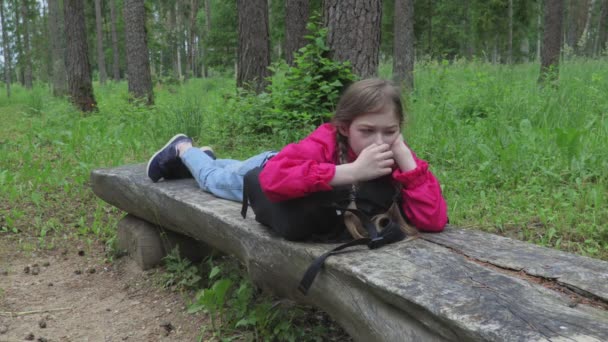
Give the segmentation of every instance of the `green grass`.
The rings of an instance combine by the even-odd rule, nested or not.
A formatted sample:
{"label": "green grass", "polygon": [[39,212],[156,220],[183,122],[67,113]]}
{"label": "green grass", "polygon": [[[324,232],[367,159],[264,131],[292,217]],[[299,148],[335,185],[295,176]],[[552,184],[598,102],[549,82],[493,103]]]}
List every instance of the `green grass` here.
{"label": "green grass", "polygon": [[[430,63],[417,65],[415,77],[416,90],[408,99],[409,120],[405,131],[406,140],[421,158],[426,159],[443,186],[452,224],[496,233],[535,243],[601,259],[608,261],[608,96],[608,69],[605,61],[574,60],[561,65],[559,88],[540,89],[536,83],[539,67],[535,64],[504,66],[475,63]],[[94,84],[99,112],[85,115],[78,112],[64,99],[53,98],[47,86],[38,83],[32,92],[13,85],[10,100],[3,91],[0,96],[0,237],[15,238],[22,250],[51,249],[77,239],[86,243],[103,242],[112,248],[117,223],[123,213],[95,197],[88,184],[90,170],[130,163],[142,163],[178,131],[194,136],[198,145],[212,145],[218,155],[228,158],[243,158],[266,149],[277,149],[309,132],[284,130],[280,134],[256,136],[238,131],[247,121],[243,113],[255,112],[247,102],[235,103],[234,81],[226,79],[190,80],[186,85],[164,85],[155,89],[156,106],[150,107],[129,103],[126,83]],[[390,65],[382,65],[381,75],[390,75]]]}
{"label": "green grass", "polygon": [[[607,208],[608,142],[608,70],[604,61],[577,60],[562,64],[559,89],[537,87],[538,65],[499,66],[477,63],[432,63],[416,65],[416,90],[409,98],[406,139],[420,157],[428,160],[441,183],[448,203],[451,223],[498,233],[528,241],[602,259],[608,259],[608,212]],[[41,245],[50,249],[65,236],[92,237],[111,242],[120,212],[95,198],[88,186],[89,172],[96,168],[143,162],[176,131],[188,133],[201,145],[212,145],[221,157],[244,158],[265,149],[276,149],[308,132],[291,132],[287,135],[253,136],[237,131],[235,123],[241,123],[246,109],[234,104],[234,82],[226,79],[190,80],[186,85],[168,85],[156,88],[156,106],[147,107],[129,103],[126,83],[95,85],[99,112],[86,115],[79,113],[66,100],[53,98],[45,85],[37,84],[31,92],[14,85],[11,99],[0,93],[0,154],[0,189],[1,195],[0,230],[6,234],[27,231],[38,237]],[[382,75],[390,75],[390,66],[382,65]]]}

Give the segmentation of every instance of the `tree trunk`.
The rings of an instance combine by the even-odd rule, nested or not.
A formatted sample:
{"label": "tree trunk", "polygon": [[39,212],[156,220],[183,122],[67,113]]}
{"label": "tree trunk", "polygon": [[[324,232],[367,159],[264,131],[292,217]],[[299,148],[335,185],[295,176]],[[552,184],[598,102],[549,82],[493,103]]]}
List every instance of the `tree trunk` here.
{"label": "tree trunk", "polygon": [[597,33],[594,45],[594,55],[598,55],[602,53],[605,48],[606,50],[606,44],[605,46],[608,30],[604,28],[608,19],[608,0],[603,0],[601,5],[601,9],[600,16],[598,20],[598,24]]}
{"label": "tree trunk", "polygon": [[145,99],[147,104],[153,104],[153,92],[149,60],[145,23],[145,14],[144,0],[124,0],[124,7],[125,38],[127,60],[128,86],[129,92],[136,98],[141,98]]}
{"label": "tree trunk", "polygon": [[29,26],[29,5],[28,0],[22,0],[21,5],[21,13],[23,21],[23,44],[24,62],[23,66],[24,70],[24,85],[26,89],[32,89],[32,56],[30,47]]}
{"label": "tree trunk", "polygon": [[590,0],[588,4],[587,12],[584,29],[577,43],[577,46],[579,53],[586,53],[587,51],[586,47],[589,46],[590,38],[590,29],[592,18],[593,12],[595,5],[595,0]]}
{"label": "tree trunk", "polygon": [[199,0],[191,0],[190,3],[189,31],[187,64],[188,62],[188,74],[192,77],[196,75],[196,60],[195,58],[196,54],[195,50],[196,42],[196,15],[198,11],[199,5]]}
{"label": "tree trunk", "polygon": [[64,0],[64,16],[66,39],[67,44],[66,53],[66,64],[68,80],[68,87],[72,102],[81,110],[85,112],[91,111],[96,109],[96,103],[93,92],[90,67],[88,57],[88,52],[85,21],[84,4],[82,0]]}
{"label": "tree trunk", "polygon": [[182,70],[181,51],[183,44],[182,17],[182,13],[181,2],[178,0],[176,3],[176,62],[176,68],[178,79],[181,80],[183,75]]}
{"label": "tree trunk", "polygon": [[269,75],[268,67],[270,64],[270,43],[268,21],[268,8],[266,0],[237,0],[238,24],[237,74],[237,86],[255,91],[257,93],[261,93],[265,88],[267,82],[266,79]]}
{"label": "tree trunk", "polygon": [[59,0],[48,0],[49,14],[48,22],[49,30],[49,38],[51,50],[52,76],[52,90],[54,96],[63,96],[67,94],[67,80],[65,58],[65,46],[62,14],[60,10]]}
{"label": "tree trunk", "polygon": [[285,57],[288,64],[293,65],[294,54],[301,48],[307,44],[305,37],[306,33],[306,26],[309,16],[309,0],[287,0],[285,4]]}
{"label": "tree trunk", "polygon": [[429,9],[428,26],[428,53],[430,58],[434,57],[433,56],[432,32],[432,27],[433,27],[432,23],[433,15],[433,0],[428,0]]}
{"label": "tree trunk", "polygon": [[24,57],[23,46],[21,36],[21,21],[20,0],[14,0],[14,19],[15,41],[15,45],[17,60],[15,69],[18,82],[24,87]]}
{"label": "tree trunk", "polygon": [[553,83],[557,81],[559,73],[559,65],[560,51],[562,40],[562,26],[563,0],[545,0],[544,19],[544,23],[543,46],[541,52],[541,67],[538,81],[541,85],[548,82]]}
{"label": "tree trunk", "polygon": [[379,62],[379,52],[381,37],[381,26],[382,8],[380,0],[324,0],[324,22],[328,30],[328,43],[333,59],[341,62],[350,61],[354,73],[363,78],[376,76]]}
{"label": "tree trunk", "polygon": [[507,64],[511,64],[512,63],[513,55],[513,0],[509,0],[508,7],[508,45],[507,60]]}
{"label": "tree trunk", "polygon": [[414,80],[413,76],[414,64],[414,7],[413,0],[395,0],[394,19],[394,43],[393,66],[393,75],[395,83],[401,86],[409,92],[414,89]]}
{"label": "tree trunk", "polygon": [[[211,3],[210,5],[211,0],[205,0],[206,23],[206,34],[208,38],[211,33],[212,26],[211,19]],[[204,56],[204,68],[203,73],[204,77],[208,77],[208,59],[209,51],[208,42],[205,47]]]}
{"label": "tree trunk", "polygon": [[115,5],[115,0],[109,0],[110,5],[111,27],[112,44],[113,58],[113,78],[116,82],[120,80],[120,64],[119,53],[118,40],[117,27],[116,29],[117,23],[117,19]]}
{"label": "tree trunk", "polygon": [[3,55],[4,59],[4,80],[8,99],[11,95],[11,62],[10,45],[8,40],[7,27],[5,22],[4,7],[4,0],[0,0],[0,21],[2,32]]}
{"label": "tree trunk", "polygon": [[103,20],[101,10],[101,0],[95,0],[95,9],[96,25],[97,59],[99,76],[99,80],[100,84],[105,84],[107,77],[105,62],[105,55],[103,47],[103,37],[102,22]]}
{"label": "tree trunk", "polygon": [[543,12],[542,10],[543,8],[542,3],[543,5],[543,0],[539,0],[538,5],[537,27],[537,46],[536,61],[540,61],[541,57],[542,39],[542,33],[543,29],[542,24],[542,16]]}

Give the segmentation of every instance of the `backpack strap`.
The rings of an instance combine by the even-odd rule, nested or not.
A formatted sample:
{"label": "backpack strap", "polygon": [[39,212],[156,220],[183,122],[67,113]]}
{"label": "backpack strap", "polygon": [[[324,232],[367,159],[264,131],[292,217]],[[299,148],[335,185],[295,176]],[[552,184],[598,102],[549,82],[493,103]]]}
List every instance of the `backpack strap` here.
{"label": "backpack strap", "polygon": [[306,271],[298,287],[298,289],[302,294],[306,295],[309,289],[320,270],[325,261],[329,256],[333,255],[338,254],[338,252],[346,248],[359,245],[363,245],[368,243],[372,240],[369,238],[364,238],[360,239],[356,239],[344,244],[340,245],[333,249],[316,258]]}

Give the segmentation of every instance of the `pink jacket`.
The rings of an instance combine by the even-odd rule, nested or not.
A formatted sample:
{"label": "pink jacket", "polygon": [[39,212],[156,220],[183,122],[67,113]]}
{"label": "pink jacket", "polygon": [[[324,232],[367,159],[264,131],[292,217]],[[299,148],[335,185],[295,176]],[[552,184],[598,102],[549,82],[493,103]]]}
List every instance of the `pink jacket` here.
{"label": "pink jacket", "polygon": [[[300,142],[287,145],[274,157],[268,161],[260,175],[260,182],[262,189],[271,201],[279,201],[301,197],[314,192],[332,190],[331,181],[335,173],[336,137],[336,128],[331,124],[327,123],[322,125]],[[408,172],[403,172],[397,168],[392,173],[392,178],[403,185],[403,211],[410,223],[420,230],[437,232],[442,231],[447,222],[447,206],[442,196],[440,186],[434,175],[429,171],[427,162],[417,158],[414,153],[414,158],[417,164],[417,168]],[[357,158],[351,150],[349,156],[353,161]]]}

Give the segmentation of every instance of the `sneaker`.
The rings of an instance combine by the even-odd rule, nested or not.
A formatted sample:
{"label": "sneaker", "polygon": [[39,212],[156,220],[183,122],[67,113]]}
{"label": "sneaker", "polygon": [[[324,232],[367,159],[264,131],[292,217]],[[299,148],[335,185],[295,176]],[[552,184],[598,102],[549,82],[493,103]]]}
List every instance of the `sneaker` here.
{"label": "sneaker", "polygon": [[203,146],[205,147],[200,147],[200,151],[201,150],[210,157],[214,160],[218,159],[217,158],[212,148],[208,146]]}
{"label": "sneaker", "polygon": [[192,139],[183,134],[177,134],[168,141],[166,145],[154,154],[149,161],[147,167],[147,176],[154,182],[156,182],[162,178],[168,179],[181,178],[179,177],[183,170],[183,169],[187,169],[179,157],[177,149],[177,144],[184,142],[188,142],[192,143]]}

